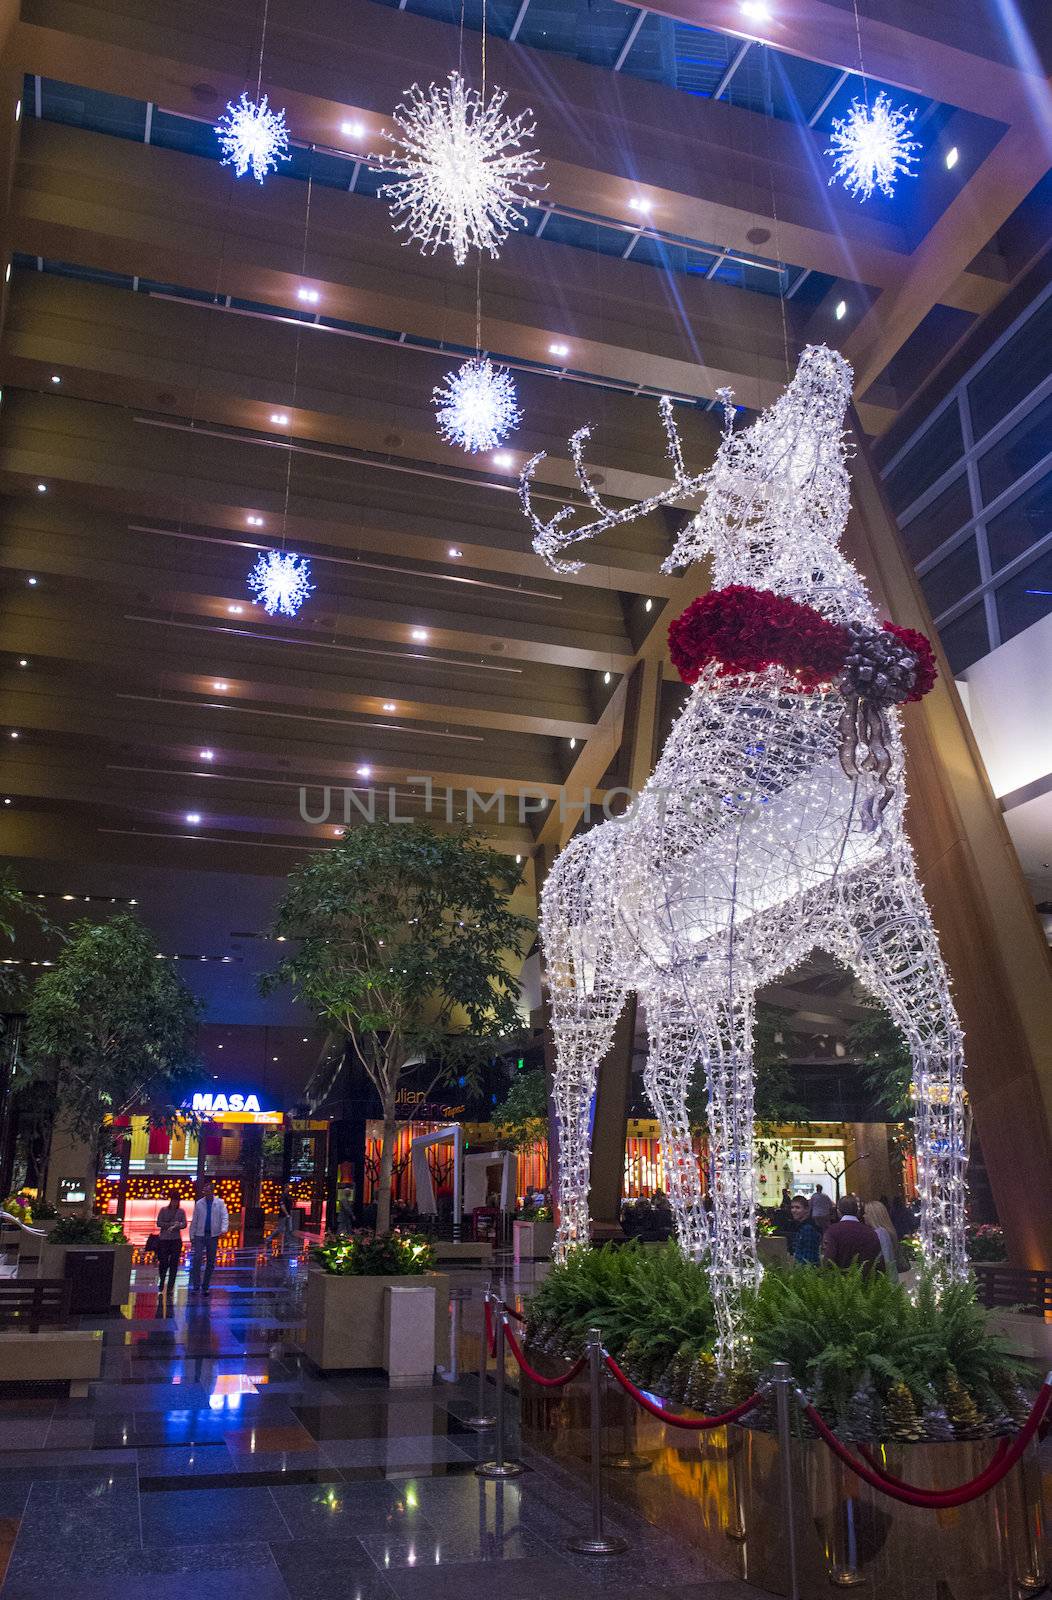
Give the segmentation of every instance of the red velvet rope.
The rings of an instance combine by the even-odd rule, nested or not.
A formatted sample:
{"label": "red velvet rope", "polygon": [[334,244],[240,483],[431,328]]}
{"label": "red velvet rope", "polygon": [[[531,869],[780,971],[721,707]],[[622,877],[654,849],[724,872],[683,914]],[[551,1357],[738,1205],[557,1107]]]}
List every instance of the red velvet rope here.
{"label": "red velvet rope", "polygon": [[636,1401],[644,1409],[667,1424],[691,1430],[705,1430],[717,1428],[737,1420],[757,1407],[762,1397],[759,1391],[755,1393],[746,1401],[726,1412],[716,1416],[687,1418],[667,1410],[653,1401],[631,1381],[612,1357],[605,1353],[606,1365],[620,1384]]}
{"label": "red velvet rope", "polygon": [[921,1489],[874,1469],[853,1455],[832,1431],[812,1404],[803,1402],[806,1415],[831,1450],[864,1482],[903,1503],[930,1509],[950,1509],[977,1499],[998,1484],[1016,1464],[1039,1429],[1052,1395],[1052,1381],[1046,1381],[1037,1396],[1027,1422],[1003,1452],[998,1451],[984,1470],[973,1479],[952,1489],[938,1491]]}
{"label": "red velvet rope", "polygon": [[582,1356],[562,1374],[554,1377],[546,1377],[537,1372],[527,1360],[515,1335],[510,1328],[505,1328],[505,1337],[520,1368],[527,1377],[540,1386],[547,1388],[559,1388],[570,1382],[585,1367],[587,1356]]}

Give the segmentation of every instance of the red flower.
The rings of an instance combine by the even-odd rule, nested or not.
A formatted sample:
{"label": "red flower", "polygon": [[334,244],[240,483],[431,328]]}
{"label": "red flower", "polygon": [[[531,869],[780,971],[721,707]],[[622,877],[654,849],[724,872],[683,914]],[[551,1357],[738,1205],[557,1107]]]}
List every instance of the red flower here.
{"label": "red flower", "polygon": [[913,690],[906,698],[905,703],[918,702],[931,690],[938,676],[936,661],[929,641],[921,632],[885,621],[882,628],[892,634],[917,657],[917,665]]}
{"label": "red flower", "polygon": [[768,665],[781,664],[795,675],[794,689],[809,690],[836,678],[848,649],[847,629],[824,618],[819,612],[788,597],[742,585],[731,585],[696,599],[668,628],[671,658],[685,684],[694,684],[707,664],[717,661],[721,674],[760,671]]}

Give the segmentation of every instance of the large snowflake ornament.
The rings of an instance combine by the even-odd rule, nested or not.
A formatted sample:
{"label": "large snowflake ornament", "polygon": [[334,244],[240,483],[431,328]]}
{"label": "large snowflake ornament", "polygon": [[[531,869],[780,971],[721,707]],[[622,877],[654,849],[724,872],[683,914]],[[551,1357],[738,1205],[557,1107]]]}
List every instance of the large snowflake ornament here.
{"label": "large snowflake ornament", "polygon": [[495,449],[522,420],[514,381],[506,368],[494,366],[488,358],[480,356],[468,359],[457,369],[446,374],[442,385],[433,389],[439,433],[446,441],[472,453]]}
{"label": "large snowflake ornament", "polygon": [[271,550],[261,553],[248,578],[248,588],[269,615],[295,616],[303,603],[313,591],[310,561],[293,553]]}
{"label": "large snowflake ornament", "polygon": [[432,83],[426,93],[414,83],[394,112],[398,131],[383,130],[391,148],[384,155],[371,158],[376,170],[398,174],[399,181],[387,183],[378,192],[390,202],[395,229],[406,233],[405,243],[416,240],[423,254],[435,254],[443,245],[451,248],[457,265],[463,265],[470,249],[486,250],[494,259],[507,236],[526,221],[521,209],[531,193],[546,187],[531,180],[544,169],[535,149],[522,148],[536,130],[529,109],[512,119],[502,113],[508,94],[498,87],[487,100],[454,70],[443,87]]}
{"label": "large snowflake ornament", "polygon": [[276,168],[278,161],[291,160],[288,151],[289,139],[284,110],[276,111],[269,107],[266,94],[259,103],[252,100],[243,92],[239,101],[228,103],[226,110],[214,130],[218,137],[223,154],[221,165],[233,165],[237,177],[243,177],[250,169],[254,178],[261,184],[269,171]]}
{"label": "large snowflake ornament", "polygon": [[867,201],[876,188],[890,198],[899,175],[916,176],[912,168],[922,144],[911,137],[910,128],[916,114],[916,108],[894,107],[887,93],[881,90],[870,107],[856,97],[846,118],[833,120],[830,146],[825,153],[834,157],[834,171],[828,183],[841,181],[849,193]]}

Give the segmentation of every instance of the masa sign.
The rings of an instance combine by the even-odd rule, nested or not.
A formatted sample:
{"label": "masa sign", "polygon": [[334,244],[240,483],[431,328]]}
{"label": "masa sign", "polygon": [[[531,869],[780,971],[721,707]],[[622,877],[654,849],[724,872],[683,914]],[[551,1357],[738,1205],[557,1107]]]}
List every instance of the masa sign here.
{"label": "masa sign", "polygon": [[206,1115],[229,1112],[239,1112],[259,1114],[261,1109],[258,1097],[254,1094],[230,1093],[194,1092],[189,1106],[192,1111]]}

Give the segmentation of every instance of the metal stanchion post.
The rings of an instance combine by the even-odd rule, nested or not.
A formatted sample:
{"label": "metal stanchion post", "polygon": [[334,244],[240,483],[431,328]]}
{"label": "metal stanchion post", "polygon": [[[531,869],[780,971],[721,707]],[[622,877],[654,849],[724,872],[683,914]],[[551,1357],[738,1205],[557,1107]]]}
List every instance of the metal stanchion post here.
{"label": "metal stanchion post", "polygon": [[603,1522],[602,1486],[601,1415],[603,1354],[600,1329],[591,1328],[588,1337],[588,1353],[590,1388],[590,1450],[592,1529],[589,1535],[576,1537],[567,1541],[567,1548],[577,1553],[600,1555],[620,1554],[627,1550],[627,1542],[622,1538],[604,1533]]}
{"label": "metal stanchion post", "polygon": [[790,1403],[791,1372],[787,1363],[777,1361],[773,1366],[773,1385],[775,1390],[783,1509],[786,1531],[786,1546],[788,1558],[789,1600],[800,1600],[797,1560],[795,1514],[792,1474]]}
{"label": "metal stanchion post", "polygon": [[635,1450],[633,1434],[634,1414],[632,1398],[625,1391],[622,1396],[622,1446],[620,1450],[604,1455],[603,1464],[608,1468],[624,1471],[640,1471],[649,1470],[653,1464],[650,1458]]}
{"label": "metal stanchion post", "polygon": [[488,1369],[488,1340],[486,1320],[486,1310],[490,1306],[492,1298],[491,1289],[487,1288],[483,1298],[483,1319],[480,1340],[478,1403],[476,1414],[466,1420],[466,1426],[481,1430],[487,1429],[493,1426],[496,1417],[488,1413],[486,1408],[487,1398],[486,1392]]}
{"label": "metal stanchion post", "polygon": [[505,1461],[505,1335],[506,1317],[501,1307],[497,1312],[496,1329],[496,1396],[495,1451],[493,1459],[477,1465],[475,1471],[478,1476],[493,1479],[505,1479],[521,1475],[524,1469],[521,1463]]}

